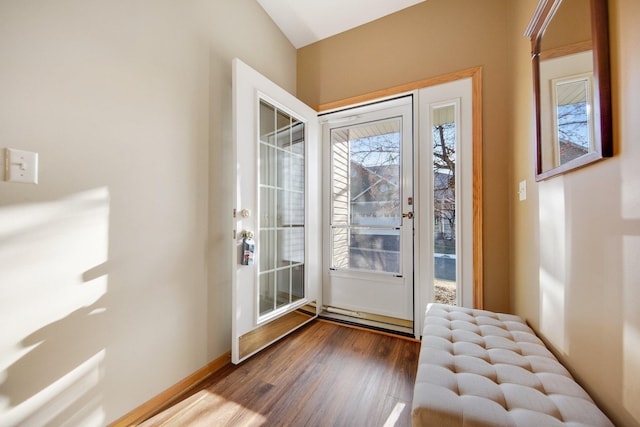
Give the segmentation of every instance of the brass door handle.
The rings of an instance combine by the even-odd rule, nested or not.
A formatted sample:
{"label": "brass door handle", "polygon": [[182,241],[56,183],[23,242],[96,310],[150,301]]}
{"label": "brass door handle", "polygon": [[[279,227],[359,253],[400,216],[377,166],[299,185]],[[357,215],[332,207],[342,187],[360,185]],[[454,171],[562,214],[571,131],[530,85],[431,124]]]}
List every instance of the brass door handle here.
{"label": "brass door handle", "polygon": [[413,219],[414,215],[413,212],[409,212],[407,213],[403,213],[402,216],[404,218]]}

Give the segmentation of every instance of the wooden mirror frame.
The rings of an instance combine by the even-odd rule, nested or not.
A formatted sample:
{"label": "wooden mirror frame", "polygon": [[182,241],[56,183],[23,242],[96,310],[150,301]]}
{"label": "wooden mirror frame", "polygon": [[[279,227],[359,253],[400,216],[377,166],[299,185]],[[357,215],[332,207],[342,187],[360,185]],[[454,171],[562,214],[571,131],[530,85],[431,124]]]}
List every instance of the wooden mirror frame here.
{"label": "wooden mirror frame", "polygon": [[608,20],[608,9],[607,0],[590,0],[591,31],[592,39],[594,92],[593,96],[594,124],[596,135],[596,151],[590,152],[559,166],[547,170],[543,170],[541,119],[542,115],[541,104],[540,59],[542,38],[562,0],[540,0],[525,34],[531,40],[535,115],[536,155],[536,182],[577,169],[607,157],[613,157],[612,119],[611,114],[611,95],[609,49]]}

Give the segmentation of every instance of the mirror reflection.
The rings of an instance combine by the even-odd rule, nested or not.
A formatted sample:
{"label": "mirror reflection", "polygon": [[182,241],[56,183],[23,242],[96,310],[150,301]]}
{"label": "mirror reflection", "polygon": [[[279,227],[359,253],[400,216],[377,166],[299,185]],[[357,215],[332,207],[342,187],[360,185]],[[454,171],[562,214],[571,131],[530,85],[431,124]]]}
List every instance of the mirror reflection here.
{"label": "mirror reflection", "polygon": [[592,99],[593,87],[593,67],[592,50],[547,60],[540,62],[541,88],[541,150],[542,170],[547,171],[566,164],[590,153],[597,152],[594,137],[593,103]]}
{"label": "mirror reflection", "polygon": [[556,132],[554,140],[554,147],[558,152],[559,164],[564,164],[595,149],[592,140],[593,121],[590,117],[591,105],[591,90],[592,74],[567,80],[562,79],[553,83],[555,111],[554,119]]}
{"label": "mirror reflection", "polygon": [[529,26],[526,34],[531,37],[532,45],[536,107],[537,163],[536,178],[540,180],[571,170],[612,155],[610,128],[610,97],[606,0],[541,0]]}

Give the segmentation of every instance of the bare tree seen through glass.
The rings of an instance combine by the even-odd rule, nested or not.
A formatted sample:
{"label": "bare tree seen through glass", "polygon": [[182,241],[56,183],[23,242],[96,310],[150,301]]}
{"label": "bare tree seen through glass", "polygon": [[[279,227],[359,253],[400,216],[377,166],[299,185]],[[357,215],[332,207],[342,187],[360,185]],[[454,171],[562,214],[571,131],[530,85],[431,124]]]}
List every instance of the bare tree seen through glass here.
{"label": "bare tree seen through glass", "polygon": [[560,165],[588,153],[590,145],[590,137],[588,119],[587,102],[576,103],[558,106],[557,111],[559,151],[560,151]]}
{"label": "bare tree seen through glass", "polygon": [[400,118],[386,120],[332,130],[332,182],[333,192],[332,239],[333,243],[332,268],[345,268],[396,273],[400,272],[401,181],[401,147]]}
{"label": "bare tree seen through glass", "polygon": [[561,165],[586,154],[590,151],[591,143],[591,136],[589,120],[590,81],[587,77],[559,82],[555,84],[556,115],[558,152],[557,161]]}
{"label": "bare tree seen through glass", "polygon": [[[456,272],[456,151],[456,124],[451,120],[441,120],[433,126],[433,175],[434,255],[434,302],[455,305],[457,301]],[[443,111],[439,112],[438,117],[449,117],[453,115],[453,107],[443,107]]]}
{"label": "bare tree seen through glass", "polygon": [[[436,240],[452,240],[455,244],[455,222],[456,218],[455,203],[456,192],[455,179],[456,164],[455,141],[455,123],[446,123],[433,127],[433,164],[434,186],[434,203]],[[455,245],[441,243],[440,248],[442,253],[455,253]]]}

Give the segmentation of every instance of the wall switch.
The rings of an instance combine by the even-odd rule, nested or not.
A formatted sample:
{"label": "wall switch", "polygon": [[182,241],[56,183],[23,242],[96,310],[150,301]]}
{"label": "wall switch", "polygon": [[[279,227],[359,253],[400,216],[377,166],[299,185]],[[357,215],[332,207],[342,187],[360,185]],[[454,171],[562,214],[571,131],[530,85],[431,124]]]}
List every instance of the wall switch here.
{"label": "wall switch", "polygon": [[5,150],[5,180],[9,182],[38,184],[38,155],[37,153],[7,148]]}
{"label": "wall switch", "polygon": [[522,201],[526,200],[526,180],[524,180],[519,183],[519,190],[518,192],[519,196],[519,200]]}

